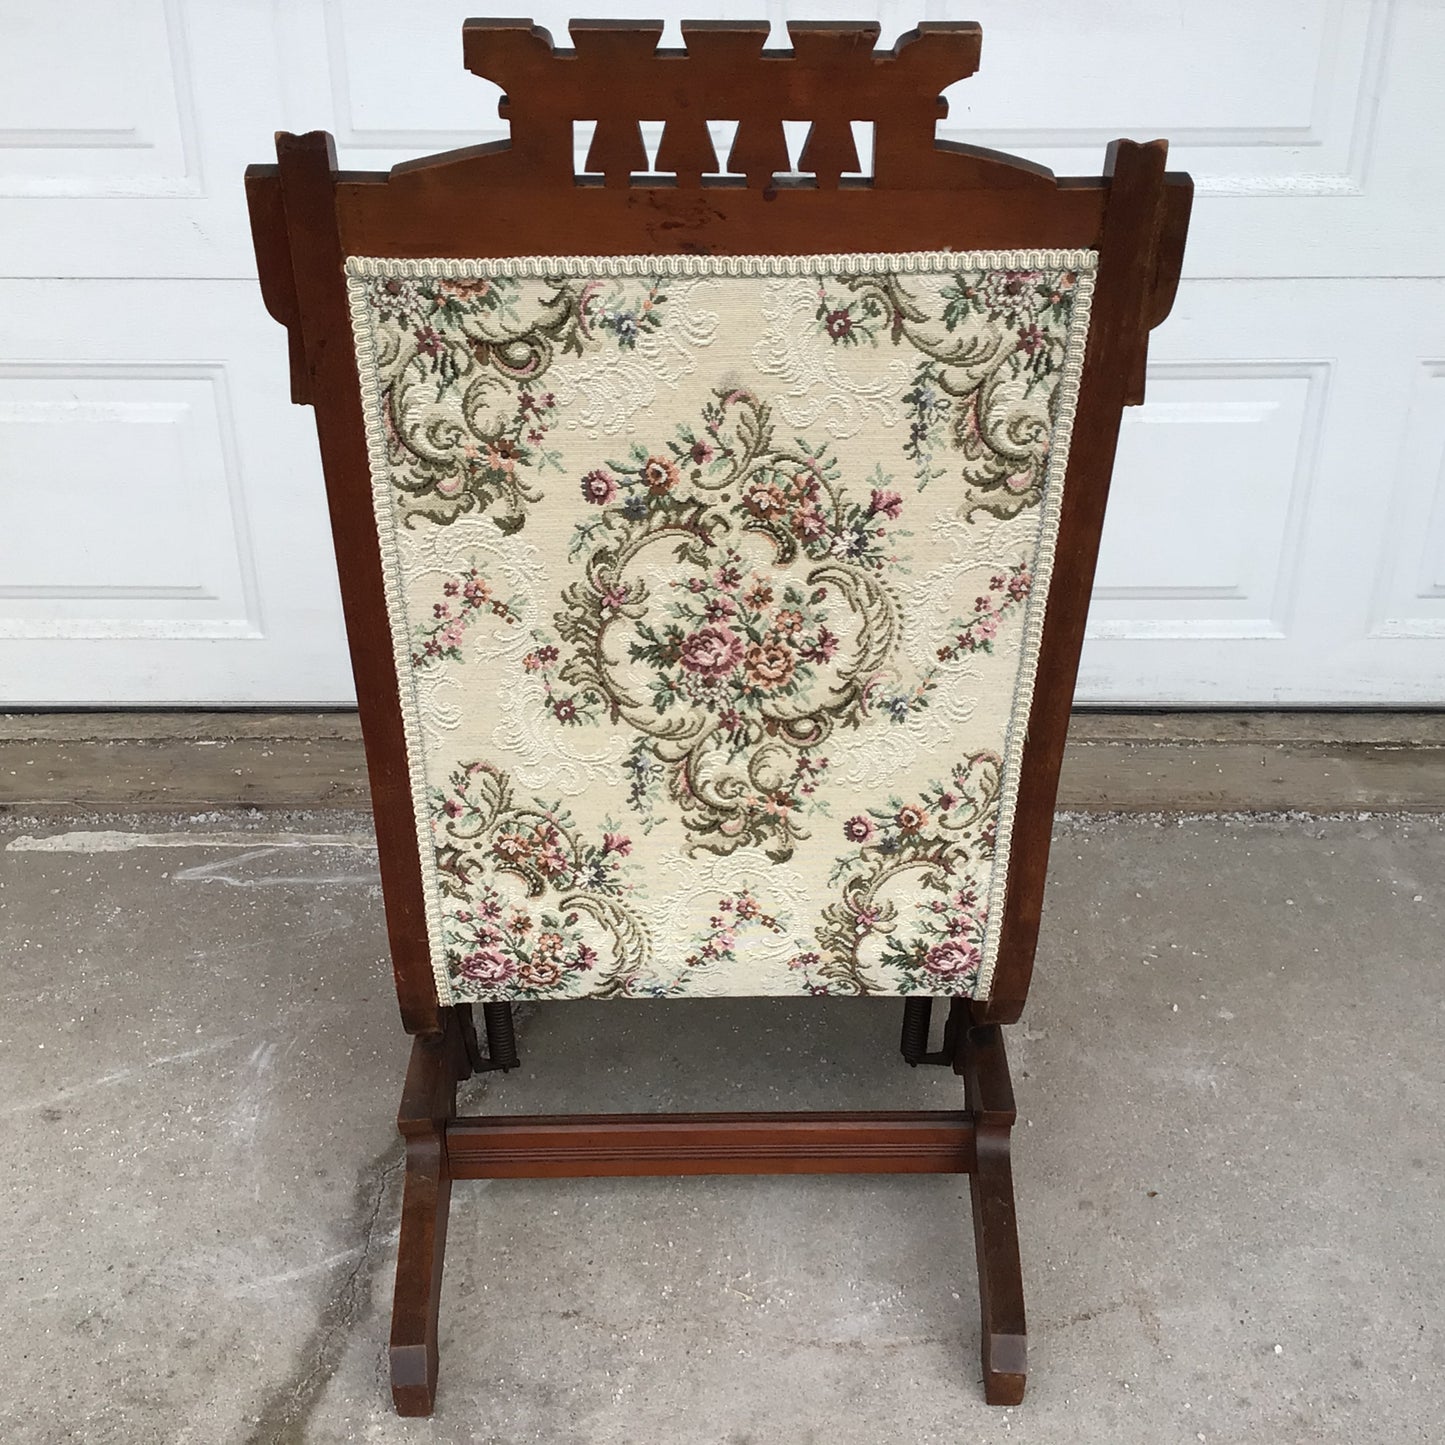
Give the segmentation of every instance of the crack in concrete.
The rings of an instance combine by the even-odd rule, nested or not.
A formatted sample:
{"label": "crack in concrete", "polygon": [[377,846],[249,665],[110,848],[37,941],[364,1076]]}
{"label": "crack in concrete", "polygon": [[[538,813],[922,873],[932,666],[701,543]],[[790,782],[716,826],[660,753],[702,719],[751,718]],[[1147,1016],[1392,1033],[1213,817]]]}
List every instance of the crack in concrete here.
{"label": "crack in concrete", "polygon": [[[354,1263],[327,1298],[315,1328],[298,1354],[298,1364],[289,1378],[270,1394],[258,1416],[247,1445],[304,1445],[306,1428],[326,1386],[340,1366],[350,1331],[373,1301],[372,1267],[378,1244],[378,1223],[393,1182],[405,1169],[404,1143],[400,1138],[363,1170],[356,1184],[354,1215],[361,1218],[361,1241]],[[484,1071],[463,1082],[458,1093],[475,1101],[485,1092],[493,1076]],[[517,1004],[513,1011],[518,1043],[522,1044],[533,1008]],[[383,1392],[387,1392],[385,1349],[380,1353]]]}
{"label": "crack in concrete", "polygon": [[352,1327],[371,1303],[374,1282],[369,1276],[374,1262],[379,1219],[393,1181],[405,1168],[405,1154],[400,1139],[363,1171],[357,1186],[358,1214],[362,1215],[361,1244],[354,1265],[349,1269],[328,1298],[316,1327],[300,1352],[300,1363],[290,1378],[271,1394],[256,1422],[248,1445],[301,1445],[307,1424],[325,1386],[338,1369]]}

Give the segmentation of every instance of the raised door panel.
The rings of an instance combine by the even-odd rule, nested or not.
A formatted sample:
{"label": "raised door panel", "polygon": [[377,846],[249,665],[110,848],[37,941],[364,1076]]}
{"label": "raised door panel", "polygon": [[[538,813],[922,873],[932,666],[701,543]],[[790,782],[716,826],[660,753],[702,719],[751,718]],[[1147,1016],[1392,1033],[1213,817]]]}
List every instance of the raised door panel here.
{"label": "raised door panel", "polygon": [[1186,701],[1217,705],[1441,705],[1445,700],[1445,374],[1438,346],[1445,329],[1445,283],[1400,279],[1185,282],[1173,318],[1155,337],[1146,406],[1126,414],[1079,687],[1082,702],[1161,706]]}
{"label": "raised door panel", "polygon": [[321,702],[346,701],[351,687],[311,414],[287,404],[284,356],[273,354],[280,332],[255,303],[253,282],[94,281],[0,282],[0,397],[0,701],[11,705]]}

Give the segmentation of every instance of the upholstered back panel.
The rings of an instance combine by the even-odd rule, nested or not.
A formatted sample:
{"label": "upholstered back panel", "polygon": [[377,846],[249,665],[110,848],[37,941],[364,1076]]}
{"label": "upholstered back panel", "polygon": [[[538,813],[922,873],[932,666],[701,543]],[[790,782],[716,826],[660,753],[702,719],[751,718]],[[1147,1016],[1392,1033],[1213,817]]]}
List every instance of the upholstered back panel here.
{"label": "upholstered back panel", "polygon": [[811,257],[637,257],[440,261],[351,258],[347,267],[389,609],[405,722],[437,987],[441,1000],[865,993],[988,996],[1007,879],[1012,818],[1089,315],[1095,256],[1083,251]]}

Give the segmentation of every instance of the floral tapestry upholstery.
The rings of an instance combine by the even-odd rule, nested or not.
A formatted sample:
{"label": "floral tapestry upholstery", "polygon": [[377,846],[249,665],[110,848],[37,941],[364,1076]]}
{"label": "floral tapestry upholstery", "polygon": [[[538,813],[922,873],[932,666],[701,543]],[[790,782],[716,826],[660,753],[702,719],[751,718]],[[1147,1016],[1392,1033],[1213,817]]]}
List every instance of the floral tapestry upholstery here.
{"label": "floral tapestry upholstery", "polygon": [[1050,577],[1096,259],[1092,251],[791,257],[627,257],[435,261],[350,258],[347,268],[379,531],[421,848],[431,951],[440,1001],[808,994],[987,995],[998,946],[1018,773]]}

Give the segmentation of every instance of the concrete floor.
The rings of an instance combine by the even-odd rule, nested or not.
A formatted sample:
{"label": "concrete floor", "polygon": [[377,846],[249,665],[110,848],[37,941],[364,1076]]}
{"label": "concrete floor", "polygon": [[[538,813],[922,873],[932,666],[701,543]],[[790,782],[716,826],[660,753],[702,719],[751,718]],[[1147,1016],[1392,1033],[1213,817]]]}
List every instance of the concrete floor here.
{"label": "concrete floor", "polygon": [[[0,1020],[0,1245],[9,1306],[0,1323],[0,1442],[544,1442],[548,1445],[791,1445],[949,1440],[1164,1445],[1168,1442],[1401,1442],[1445,1439],[1445,974],[1440,970],[1445,824],[1433,818],[1061,819],[1028,1023],[1009,1031],[1021,1112],[1015,1155],[1031,1334],[1030,1395],[1018,1410],[988,1410],[978,1390],[976,1296],[965,1180],[742,1179],[460,1184],[454,1194],[436,1418],[402,1423],[390,1414],[383,1364],[401,1182],[393,1122],[405,1052],[390,986],[366,819],[336,813],[6,820],[0,827],[0,939],[8,961]],[[896,1003],[553,1005],[523,1015],[521,1071],[469,1090],[476,1109],[853,1106],[951,1102],[952,1079],[896,1059]]]}

